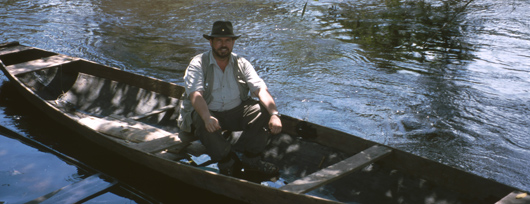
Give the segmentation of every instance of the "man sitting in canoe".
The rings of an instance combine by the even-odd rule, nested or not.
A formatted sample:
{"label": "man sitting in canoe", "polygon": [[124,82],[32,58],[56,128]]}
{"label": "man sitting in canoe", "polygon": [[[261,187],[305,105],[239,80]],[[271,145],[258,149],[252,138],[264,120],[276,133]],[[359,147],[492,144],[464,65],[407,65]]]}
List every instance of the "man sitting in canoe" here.
{"label": "man sitting in canoe", "polygon": [[[217,161],[220,173],[231,176],[237,175],[243,166],[246,170],[252,170],[267,174],[278,174],[278,169],[274,164],[262,161],[261,154],[265,149],[271,134],[277,134],[281,132],[282,124],[274,101],[268,90],[264,81],[259,77],[254,68],[247,60],[231,52],[235,43],[240,36],[234,35],[231,22],[225,21],[218,21],[213,24],[211,35],[202,35],[210,42],[211,50],[194,57],[187,68],[184,78],[187,97],[190,101],[183,101],[178,122],[181,129],[192,133],[192,126],[195,134],[206,148],[209,155],[213,161]],[[243,131],[235,144],[230,143],[222,131]],[[259,102],[249,97],[249,92],[259,98]],[[235,151],[242,153],[241,161]]]}

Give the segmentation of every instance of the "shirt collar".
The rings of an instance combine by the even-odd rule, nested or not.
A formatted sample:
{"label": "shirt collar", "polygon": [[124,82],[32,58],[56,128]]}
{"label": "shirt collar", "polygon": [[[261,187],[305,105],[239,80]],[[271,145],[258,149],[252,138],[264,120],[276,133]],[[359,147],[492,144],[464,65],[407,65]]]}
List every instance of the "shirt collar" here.
{"label": "shirt collar", "polygon": [[[210,61],[210,65],[217,65],[217,63],[213,55],[213,51],[210,51],[209,54]],[[231,53],[231,57],[230,56],[229,62],[227,66],[227,68],[232,66],[233,64],[233,58],[232,56],[235,54]]]}

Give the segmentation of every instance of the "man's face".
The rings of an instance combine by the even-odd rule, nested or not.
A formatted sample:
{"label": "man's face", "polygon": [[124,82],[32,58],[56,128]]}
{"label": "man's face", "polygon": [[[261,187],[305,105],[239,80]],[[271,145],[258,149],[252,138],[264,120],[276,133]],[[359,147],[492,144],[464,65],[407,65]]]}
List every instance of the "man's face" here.
{"label": "man's face", "polygon": [[230,55],[232,51],[235,41],[233,38],[229,37],[220,37],[218,38],[214,38],[210,39],[210,45],[211,45],[214,56],[220,58],[228,58]]}

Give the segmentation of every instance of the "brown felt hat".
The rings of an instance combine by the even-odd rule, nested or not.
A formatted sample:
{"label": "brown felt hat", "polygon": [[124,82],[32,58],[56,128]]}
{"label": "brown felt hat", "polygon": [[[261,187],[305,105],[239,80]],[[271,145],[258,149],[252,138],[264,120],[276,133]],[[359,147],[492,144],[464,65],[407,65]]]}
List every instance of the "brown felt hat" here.
{"label": "brown felt hat", "polygon": [[213,24],[211,33],[210,35],[206,34],[203,34],[203,37],[209,40],[210,39],[216,37],[231,37],[235,39],[239,38],[242,35],[234,35],[233,31],[233,27],[231,22],[229,21],[217,21]]}

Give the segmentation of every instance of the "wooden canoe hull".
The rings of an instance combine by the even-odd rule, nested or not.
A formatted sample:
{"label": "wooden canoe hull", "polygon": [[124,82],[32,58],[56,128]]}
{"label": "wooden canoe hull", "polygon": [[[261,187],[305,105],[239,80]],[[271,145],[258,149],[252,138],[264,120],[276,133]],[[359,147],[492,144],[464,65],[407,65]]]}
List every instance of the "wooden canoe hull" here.
{"label": "wooden canoe hull", "polygon": [[[331,198],[317,197],[318,193],[305,193],[325,185],[344,195],[335,194],[331,196],[342,202],[398,203],[400,199],[412,203],[422,203],[427,199],[438,199],[454,203],[487,203],[497,201],[518,189],[487,179],[405,152],[373,142],[336,130],[287,116],[281,118],[284,125],[284,132],[276,136],[266,154],[268,160],[274,162],[283,169],[282,176],[293,182],[279,189],[265,186],[250,181],[226,176],[178,162],[179,157],[166,150],[176,146],[147,151],[138,147],[142,145],[142,139],[146,139],[145,143],[155,143],[147,138],[141,138],[132,145],[130,137],[119,139],[80,121],[92,118],[105,121],[98,126],[114,123],[108,116],[129,123],[124,119],[137,118],[138,123],[151,125],[161,131],[151,133],[168,138],[167,133],[179,136],[185,143],[193,141],[178,132],[173,123],[179,108],[166,108],[176,104],[184,90],[181,86],[156,79],[134,74],[81,59],[65,56],[15,43],[0,45],[0,59],[3,63],[2,69],[7,77],[11,80],[26,99],[56,121],[76,131],[81,135],[98,144],[138,163],[151,168],[168,176],[212,192],[250,203],[332,203],[339,202]],[[364,163],[357,165],[352,164],[364,158],[372,157],[367,150],[373,147],[381,147],[383,153],[379,159],[369,159]],[[315,183],[313,187],[296,186],[297,182],[302,184]],[[126,129],[120,129],[116,132],[132,132],[132,125]],[[66,100],[71,107],[60,106],[62,100]],[[328,171],[338,171],[337,175],[330,175]],[[139,136],[149,134],[137,131]],[[404,192],[409,187],[414,192]],[[403,180],[410,181],[404,185]],[[319,184],[318,179],[324,180]]]}
{"label": "wooden canoe hull", "polygon": [[[101,134],[84,125],[81,125],[55,106],[50,104],[47,100],[39,96],[35,91],[25,85],[15,76],[9,73],[3,68],[4,73],[26,99],[49,116],[66,127],[69,127],[88,139],[97,144],[113,151],[127,158],[132,158],[133,161],[154,169],[164,174],[187,183],[210,191],[219,194],[234,198],[251,203],[271,203],[275,202],[284,203],[335,203],[335,202],[307,195],[286,192],[273,188],[265,187],[255,183],[226,176],[175,162],[171,160],[159,157],[155,155],[130,148],[110,137]],[[139,83],[134,85],[148,89],[153,89],[168,95],[178,97],[182,94],[183,88],[179,86],[158,80],[133,74],[116,69],[102,66],[88,62],[92,66],[75,66],[82,72],[84,71],[97,76],[100,75],[112,78],[117,81],[127,81],[132,80]]]}

